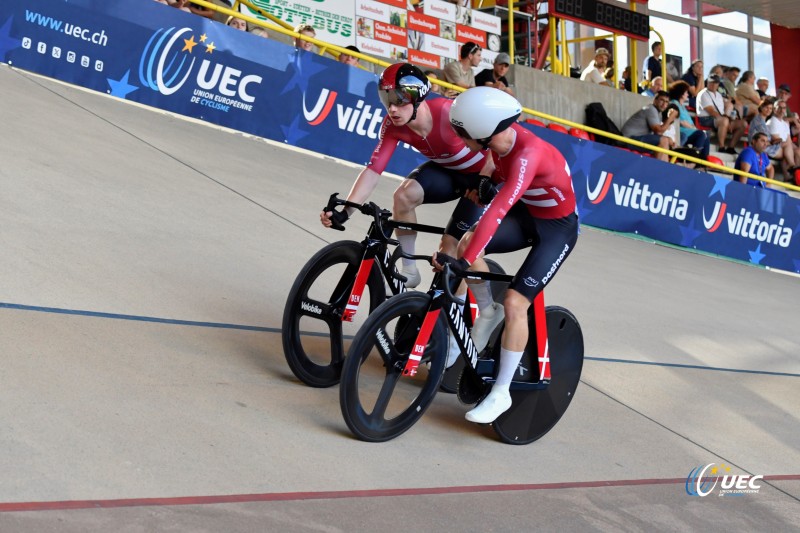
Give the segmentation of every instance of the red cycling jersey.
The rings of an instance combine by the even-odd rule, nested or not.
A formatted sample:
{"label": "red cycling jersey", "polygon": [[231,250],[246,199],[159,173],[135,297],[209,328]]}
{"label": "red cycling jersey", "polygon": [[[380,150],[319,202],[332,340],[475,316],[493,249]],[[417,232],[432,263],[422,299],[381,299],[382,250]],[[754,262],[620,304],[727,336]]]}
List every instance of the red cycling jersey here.
{"label": "red cycling jersey", "polygon": [[434,98],[426,101],[431,113],[433,121],[433,129],[426,138],[421,137],[406,126],[396,126],[392,124],[388,116],[384,118],[380,133],[380,141],[374,151],[367,166],[380,175],[383,172],[399,142],[408,143],[429,159],[445,168],[464,173],[477,173],[483,168],[487,155],[483,152],[474,152],[469,150],[464,143],[455,133],[450,125],[449,118],[449,111],[453,101],[445,98]]}
{"label": "red cycling jersey", "polygon": [[526,206],[531,216],[535,218],[554,219],[566,217],[576,210],[576,201],[568,166],[563,156],[554,146],[539,138],[531,132],[517,124],[512,124],[511,128],[517,133],[511,151],[501,157],[492,151],[495,168],[492,178],[494,182],[504,184],[480,220],[468,247],[463,257],[471,264],[490,241],[502,220],[517,201],[522,201]]}

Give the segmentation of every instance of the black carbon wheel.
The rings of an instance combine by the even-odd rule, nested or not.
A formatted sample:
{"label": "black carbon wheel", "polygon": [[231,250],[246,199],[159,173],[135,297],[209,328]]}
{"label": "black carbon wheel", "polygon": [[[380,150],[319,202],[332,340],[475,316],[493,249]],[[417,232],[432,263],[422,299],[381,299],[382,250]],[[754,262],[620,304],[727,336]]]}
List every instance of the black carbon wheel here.
{"label": "black carbon wheel", "polygon": [[381,442],[395,438],[411,427],[423,414],[434,398],[440,383],[446,358],[437,345],[442,346],[446,341],[445,331],[441,324],[445,317],[440,315],[416,375],[406,377],[402,373],[428,309],[431,297],[421,292],[409,292],[391,298],[372,313],[354,338],[344,364],[340,386],[340,405],[345,422],[356,437],[368,442]]}
{"label": "black carbon wheel", "polygon": [[[512,383],[512,407],[492,424],[495,431],[503,442],[520,445],[530,443],[540,438],[553,428],[563,415],[574,397],[581,375],[584,352],[583,336],[579,325],[573,314],[564,308],[552,306],[546,308],[546,314],[551,370],[551,381],[547,388],[540,390],[515,390]],[[531,338],[514,381],[537,381],[538,362],[528,354],[536,354],[535,340]]]}
{"label": "black carbon wheel", "polygon": [[379,306],[386,298],[384,282],[378,266],[374,264],[368,279],[356,319],[353,323],[343,323],[341,317],[354,283],[363,254],[363,245],[354,241],[339,241],[325,246],[310,259],[299,273],[289,293],[283,314],[282,339],[285,358],[294,375],[305,384],[315,387],[329,387],[338,384],[344,357],[343,335],[355,333],[368,314]]}

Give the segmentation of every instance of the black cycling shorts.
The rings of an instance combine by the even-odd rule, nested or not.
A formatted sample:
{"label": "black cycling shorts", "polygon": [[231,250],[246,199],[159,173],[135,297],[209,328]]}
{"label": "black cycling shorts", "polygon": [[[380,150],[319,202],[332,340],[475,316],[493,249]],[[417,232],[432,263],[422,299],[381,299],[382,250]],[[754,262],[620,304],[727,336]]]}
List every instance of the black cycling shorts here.
{"label": "black cycling shorts", "polygon": [[497,253],[506,253],[530,247],[528,255],[512,280],[510,287],[532,300],[554,276],[574,248],[577,241],[579,225],[577,214],[573,213],[565,217],[557,219],[546,219],[533,217],[522,202],[517,202],[503,220],[485,250],[486,255]]}
{"label": "black cycling shorts", "polygon": [[465,174],[445,168],[438,164],[431,161],[427,161],[412,171],[406,178],[418,181],[424,192],[423,204],[437,204],[444,203],[459,199],[457,204],[445,229],[445,234],[450,235],[459,240],[477,221],[485,209],[477,205],[463,196],[470,187],[470,183],[476,181],[477,174]]}

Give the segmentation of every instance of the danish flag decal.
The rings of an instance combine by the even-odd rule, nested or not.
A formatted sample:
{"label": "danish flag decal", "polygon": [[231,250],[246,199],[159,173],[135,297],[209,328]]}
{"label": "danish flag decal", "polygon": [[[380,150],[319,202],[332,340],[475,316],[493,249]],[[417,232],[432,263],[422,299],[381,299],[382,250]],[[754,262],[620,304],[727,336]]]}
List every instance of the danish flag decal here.
{"label": "danish flag decal", "polygon": [[597,204],[603,201],[609,190],[613,178],[613,174],[603,171],[597,184],[594,189],[590,189],[588,175],[587,178],[587,195],[592,204]]}
{"label": "danish flag decal", "polygon": [[305,93],[303,95],[303,111],[305,119],[310,125],[315,126],[323,122],[327,117],[334,105],[337,93],[326,88],[323,88],[314,107],[311,111],[308,111],[306,104]]}
{"label": "danish flag decal", "polygon": [[703,222],[706,229],[710,232],[714,232],[718,229],[722,222],[726,213],[727,203],[716,201],[714,210],[710,219],[706,219],[705,208],[703,208]]}

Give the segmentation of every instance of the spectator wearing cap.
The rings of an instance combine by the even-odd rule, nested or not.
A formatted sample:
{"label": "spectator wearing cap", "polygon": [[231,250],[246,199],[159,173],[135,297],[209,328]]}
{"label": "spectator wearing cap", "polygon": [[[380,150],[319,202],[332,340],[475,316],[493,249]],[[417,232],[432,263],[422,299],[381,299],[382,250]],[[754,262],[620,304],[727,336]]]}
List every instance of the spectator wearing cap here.
{"label": "spectator wearing cap", "polygon": [[796,113],[792,112],[788,105],[788,101],[791,97],[791,90],[789,84],[782,84],[778,86],[777,95],[778,99],[783,101],[787,105],[786,114],[786,119],[790,124],[792,128],[792,134],[797,134],[800,130],[800,121]]}
{"label": "spectator wearing cap", "polygon": [[[303,36],[314,38],[316,37],[316,32],[313,26],[309,24],[299,24],[294,29],[295,32]],[[311,52],[314,48],[314,44],[309,41],[301,39],[300,37],[295,37],[295,47],[299,49]]]}
{"label": "spectator wearing cap", "polygon": [[[745,131],[746,125],[745,120],[729,118],[733,105],[730,101],[726,102],[718,90],[721,83],[720,77],[712,73],[706,83],[706,87],[697,95],[697,114],[699,122],[702,126],[709,128],[716,128],[719,151],[723,153],[737,154],[734,148]],[[725,147],[729,130],[732,134],[730,145]]]}
{"label": "spectator wearing cap", "polygon": [[606,78],[605,74],[610,56],[609,51],[604,48],[598,48],[595,53],[595,57],[582,72],[580,79],[583,81],[588,81],[592,83],[609,86],[612,86],[612,82]]}
{"label": "spectator wearing cap", "polygon": [[756,82],[756,90],[763,100],[767,95],[767,91],[769,87],[769,79],[765,77],[760,77]]}
{"label": "spectator wearing cap", "polygon": [[[352,66],[358,66],[358,58],[345,52],[341,52],[338,57],[338,61],[345,64]],[[346,49],[360,54],[360,50],[354,45],[348,45]]]}
{"label": "spectator wearing cap", "polygon": [[698,94],[705,88],[703,72],[704,65],[702,60],[696,59],[691,64],[687,70],[683,75],[681,79],[687,83],[690,97],[688,103],[690,107],[696,107],[696,99]]}
{"label": "spectator wearing cap", "polygon": [[[445,80],[450,83],[466,89],[476,86],[475,77],[473,68],[480,64],[482,55],[482,48],[471,40],[462,45],[460,52],[460,60],[451,62],[445,66],[444,71]],[[454,98],[460,92],[452,89],[446,89],[444,95],[449,98]]]}
{"label": "spectator wearing cap", "polygon": [[505,53],[501,53],[496,56],[493,64],[493,68],[483,70],[475,76],[475,82],[476,86],[488,86],[496,88],[505,92],[513,96],[514,94],[510,87],[509,83],[505,76],[510,67],[510,56]]}

